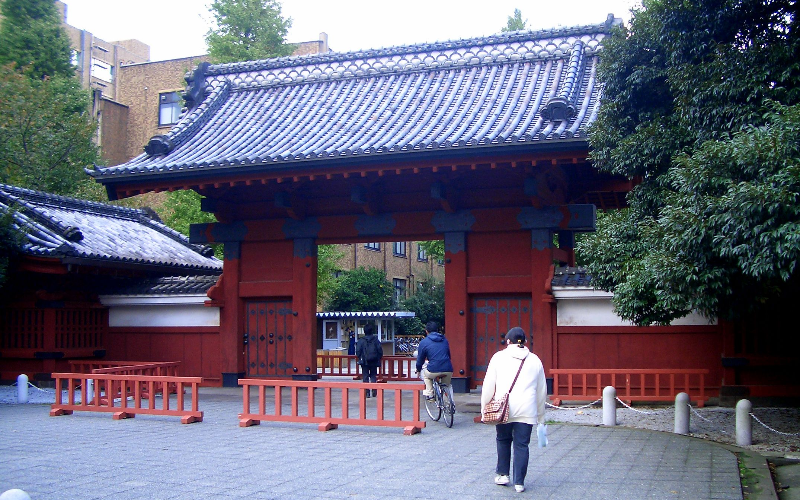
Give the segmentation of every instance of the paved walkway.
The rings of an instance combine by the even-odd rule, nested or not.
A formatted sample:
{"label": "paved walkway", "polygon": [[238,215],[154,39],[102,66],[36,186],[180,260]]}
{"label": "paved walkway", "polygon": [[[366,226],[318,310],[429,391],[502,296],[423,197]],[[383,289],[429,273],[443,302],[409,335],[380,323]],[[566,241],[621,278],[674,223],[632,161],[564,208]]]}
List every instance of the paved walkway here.
{"label": "paved walkway", "polygon": [[199,400],[205,421],[183,426],[178,418],[140,415],[133,419],[114,421],[109,414],[78,412],[68,416],[49,417],[49,405],[0,405],[0,493],[12,488],[24,489],[33,500],[106,499],[408,499],[429,498],[478,500],[504,498],[624,500],[628,499],[742,499],[736,456],[722,446],[678,435],[630,429],[567,425],[549,425],[549,447],[541,449],[532,444],[525,493],[493,484],[495,457],[494,428],[473,423],[477,394],[458,394],[455,426],[449,430],[442,422],[430,422],[420,435],[405,436],[400,428],[340,426],[337,430],[319,432],[316,425],[269,423],[247,428],[238,427],[237,413],[241,412],[241,388],[202,388]]}

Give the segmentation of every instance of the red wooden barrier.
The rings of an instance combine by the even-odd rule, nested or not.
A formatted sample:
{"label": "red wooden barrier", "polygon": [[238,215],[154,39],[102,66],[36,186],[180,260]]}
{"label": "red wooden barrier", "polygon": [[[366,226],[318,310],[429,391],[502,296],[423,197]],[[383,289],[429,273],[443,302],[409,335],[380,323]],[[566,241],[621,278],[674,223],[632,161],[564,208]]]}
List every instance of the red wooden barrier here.
{"label": "red wooden barrier", "polygon": [[[170,376],[175,377],[179,376],[178,369],[180,365],[180,361],[168,362],[143,362],[121,361],[106,361],[80,360],[78,361],[70,361],[71,366],[79,368],[76,372],[84,373],[103,374],[130,375],[157,376]],[[151,393],[143,383],[142,392],[142,397],[149,398]],[[173,394],[177,393],[177,386],[174,384],[170,384],[168,393]],[[128,396],[132,396],[133,386],[128,386]],[[157,393],[161,392],[161,386],[156,386]],[[118,393],[115,398],[121,397]]]}
{"label": "red wooden barrier", "polygon": [[551,369],[550,373],[553,377],[553,393],[550,397],[557,406],[564,400],[594,401],[602,398],[602,391],[607,386],[615,387],[619,399],[627,402],[638,401],[658,402],[663,401],[673,401],[678,393],[683,392],[687,393],[692,401],[696,401],[699,407],[703,407],[708,398],[706,394],[705,377],[709,371],[705,369]]}
{"label": "red wooden barrier", "polygon": [[[297,381],[281,379],[239,379],[238,383],[243,387],[243,412],[239,416],[241,428],[256,425],[263,421],[274,421],[308,423],[317,423],[320,432],[338,428],[338,424],[355,425],[404,427],[404,435],[411,435],[419,432],[426,424],[420,417],[420,393],[424,388],[424,384],[387,384],[352,382]],[[350,416],[349,399],[349,390],[358,390],[358,416]],[[251,411],[250,394],[250,387],[256,387],[258,392],[258,405],[255,411]],[[289,388],[290,408],[289,413],[285,415],[283,406],[283,388]],[[374,401],[376,406],[376,418],[368,418],[366,409],[367,401]],[[411,396],[412,409],[403,412],[402,398],[404,393]],[[267,413],[267,388],[273,389],[274,399],[270,413]],[[386,416],[387,402],[387,393],[394,393],[392,414]],[[377,389],[377,396],[367,400],[364,391],[370,389]],[[321,391],[323,396],[323,406],[317,409],[317,390]],[[301,414],[301,389],[306,389],[302,393],[306,402],[305,414]],[[339,396],[341,400],[341,407],[334,409],[333,395]]]}
{"label": "red wooden barrier", "polygon": [[[363,376],[361,366],[356,363],[357,359],[354,355],[317,354],[318,362],[317,373],[322,376],[339,376],[348,377],[357,380],[361,380]],[[409,381],[417,379],[412,373],[415,368],[416,358],[405,356],[383,356],[378,372],[378,381]]]}
{"label": "red wooden barrier", "polygon": [[[52,373],[56,383],[56,399],[50,410],[50,416],[68,415],[76,411],[111,412],[115,420],[135,417],[136,414],[179,416],[184,424],[203,421],[203,412],[198,410],[198,388],[202,381],[201,377],[150,376],[134,375],[63,373]],[[145,398],[143,392],[151,394],[158,392],[166,393],[170,384],[178,387],[176,409],[170,408],[170,397],[163,397],[162,408],[156,408],[155,398]],[[191,410],[186,410],[184,391],[187,386],[191,387]],[[97,396],[90,400],[86,389],[88,380],[94,380],[94,391]],[[77,387],[82,387],[80,402],[75,400],[75,392]],[[62,399],[64,380],[67,386],[67,401]],[[118,396],[125,393],[129,397],[109,397],[109,395]],[[143,404],[143,399],[148,399],[147,405]]]}

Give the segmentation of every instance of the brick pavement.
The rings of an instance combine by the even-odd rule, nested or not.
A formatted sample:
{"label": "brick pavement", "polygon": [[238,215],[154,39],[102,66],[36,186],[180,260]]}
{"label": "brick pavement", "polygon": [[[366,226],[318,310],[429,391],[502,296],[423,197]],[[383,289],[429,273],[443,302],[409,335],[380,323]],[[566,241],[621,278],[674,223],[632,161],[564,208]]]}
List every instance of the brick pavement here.
{"label": "brick pavement", "polygon": [[549,446],[543,450],[532,444],[526,492],[517,495],[512,488],[493,485],[495,457],[494,429],[471,421],[478,394],[457,394],[458,411],[453,429],[432,421],[419,435],[403,436],[402,429],[347,426],[321,433],[314,424],[263,423],[257,427],[239,428],[237,415],[241,410],[241,388],[202,388],[200,402],[205,421],[182,426],[178,418],[140,415],[133,419],[116,421],[108,414],[77,412],[71,416],[49,417],[49,405],[0,405],[0,492],[16,487],[25,490],[33,500],[150,499],[405,499],[430,498],[478,500],[500,498],[570,499],[737,499],[742,499],[736,456],[719,445],[679,435],[631,429],[568,425],[549,425]]}

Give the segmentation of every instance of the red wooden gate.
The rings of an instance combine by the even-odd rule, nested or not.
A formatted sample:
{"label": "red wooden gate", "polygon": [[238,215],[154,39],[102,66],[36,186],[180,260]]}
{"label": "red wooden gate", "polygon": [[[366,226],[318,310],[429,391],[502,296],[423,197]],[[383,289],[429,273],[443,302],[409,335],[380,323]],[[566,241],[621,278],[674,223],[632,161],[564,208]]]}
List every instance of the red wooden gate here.
{"label": "red wooden gate", "polygon": [[283,376],[290,376],[292,372],[292,314],[291,301],[285,300],[274,301],[255,301],[247,302],[246,307],[247,322],[246,327],[246,364],[248,377]]}
{"label": "red wooden gate", "polygon": [[531,309],[531,297],[472,297],[472,302],[470,310],[470,326],[472,331],[471,340],[474,347],[470,366],[473,386],[479,385],[483,381],[489,361],[492,355],[503,347],[504,334],[511,328],[517,326],[522,327],[529,336],[532,328]]}

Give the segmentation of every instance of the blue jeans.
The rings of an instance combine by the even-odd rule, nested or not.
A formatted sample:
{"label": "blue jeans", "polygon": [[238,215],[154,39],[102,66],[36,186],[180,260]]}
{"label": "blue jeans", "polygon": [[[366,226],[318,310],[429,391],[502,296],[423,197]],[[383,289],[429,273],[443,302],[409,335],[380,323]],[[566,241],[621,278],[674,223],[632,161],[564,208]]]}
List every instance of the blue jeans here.
{"label": "blue jeans", "polygon": [[496,474],[509,475],[511,460],[512,441],[514,453],[513,472],[512,480],[514,485],[523,485],[527,472],[529,457],[529,444],[533,426],[529,424],[521,422],[512,422],[504,424],[496,425],[497,461]]}

